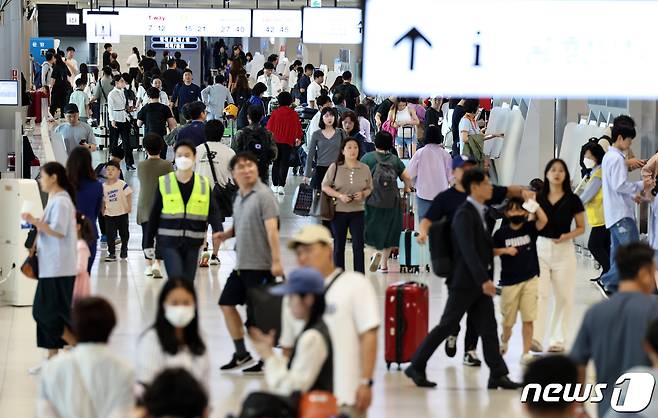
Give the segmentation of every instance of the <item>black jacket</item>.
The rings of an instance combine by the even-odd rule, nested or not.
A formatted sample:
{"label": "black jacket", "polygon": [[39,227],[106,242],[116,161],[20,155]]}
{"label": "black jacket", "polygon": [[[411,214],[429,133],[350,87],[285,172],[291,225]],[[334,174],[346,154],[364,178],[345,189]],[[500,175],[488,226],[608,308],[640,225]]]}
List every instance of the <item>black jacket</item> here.
{"label": "black jacket", "polygon": [[455,213],[451,226],[454,251],[455,262],[450,286],[455,289],[476,290],[481,291],[483,283],[493,278],[493,241],[490,234],[486,231],[481,217],[475,206],[467,200]]}

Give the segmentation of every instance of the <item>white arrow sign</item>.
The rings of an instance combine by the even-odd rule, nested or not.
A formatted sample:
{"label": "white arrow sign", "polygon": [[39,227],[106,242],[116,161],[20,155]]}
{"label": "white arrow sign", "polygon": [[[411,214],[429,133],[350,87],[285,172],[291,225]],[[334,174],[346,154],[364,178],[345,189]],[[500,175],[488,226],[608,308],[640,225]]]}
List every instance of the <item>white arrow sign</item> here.
{"label": "white arrow sign", "polygon": [[658,83],[653,82],[658,71],[658,26],[655,22],[658,11],[658,0],[476,0],[467,2],[448,0],[407,0],[404,5],[388,0],[366,0],[363,51],[363,87],[369,93],[425,96],[435,94],[467,97],[515,96],[532,97],[613,97],[658,98]]}

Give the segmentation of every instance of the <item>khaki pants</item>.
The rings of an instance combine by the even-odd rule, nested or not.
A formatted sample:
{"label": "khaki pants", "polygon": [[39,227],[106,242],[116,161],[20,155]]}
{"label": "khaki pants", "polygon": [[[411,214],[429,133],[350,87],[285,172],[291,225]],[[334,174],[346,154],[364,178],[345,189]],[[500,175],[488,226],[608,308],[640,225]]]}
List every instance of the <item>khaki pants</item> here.
{"label": "khaki pants", "polygon": [[543,344],[546,330],[546,324],[548,317],[548,309],[552,292],[554,297],[554,307],[550,321],[549,334],[549,345],[559,345],[564,346],[571,319],[575,294],[575,285],[577,265],[575,250],[572,240],[557,244],[550,239],[539,236],[537,243],[537,248],[540,267],[540,277],[539,282],[537,319],[534,324],[534,332],[533,339]]}
{"label": "khaki pants", "polygon": [[537,317],[537,311],[538,289],[539,278],[535,277],[517,284],[507,286],[503,286],[501,296],[501,311],[503,318],[503,326],[512,328],[515,323],[517,315],[520,311],[522,322],[534,322]]}

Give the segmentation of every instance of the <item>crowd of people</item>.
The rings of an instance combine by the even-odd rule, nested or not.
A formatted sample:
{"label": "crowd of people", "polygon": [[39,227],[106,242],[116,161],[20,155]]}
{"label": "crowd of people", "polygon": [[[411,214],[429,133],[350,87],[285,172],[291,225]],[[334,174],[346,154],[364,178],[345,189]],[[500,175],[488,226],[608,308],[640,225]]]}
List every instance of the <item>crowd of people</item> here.
{"label": "crowd of people", "polygon": [[[39,279],[32,312],[37,325],[37,346],[48,350],[49,361],[30,371],[40,373],[39,416],[128,416],[138,401],[146,416],[203,416],[208,413],[211,357],[201,331],[195,283],[197,268],[220,264],[219,248],[224,241],[235,237],[235,264],[218,301],[235,350],[221,371],[241,369],[248,374],[264,373],[267,390],[282,397],[317,390],[333,393],[346,416],[365,417],[370,406],[381,316],[374,288],[364,274],[387,274],[403,229],[414,229],[406,219],[410,205],[416,207],[418,243],[449,254],[453,262],[445,280],[449,296],[440,320],[418,347],[404,373],[419,387],[435,387],[426,374],[427,363],[442,342],[448,357],[456,356],[461,318],[467,316],[462,359],[465,366],[481,366],[476,349],[479,339],[489,371],[488,389],[517,389],[529,383],[584,383],[587,362],[594,360],[598,379],[612,386],[619,375],[628,369],[657,367],[658,303],[654,276],[658,249],[655,232],[652,245],[640,244],[634,205],[655,197],[658,154],[646,163],[628,154],[637,132],[630,116],[616,117],[607,137],[585,143],[581,157],[583,183],[574,189],[566,162],[556,158],[546,163],[543,179],[533,179],[529,185],[493,185],[489,177],[490,161],[482,145],[500,134],[485,136],[482,114],[490,109],[491,100],[451,98],[452,120],[442,113],[444,98],[386,98],[379,104],[361,94],[347,70],[327,89],[322,71],[296,60],[285,74],[277,74],[278,54],[268,57],[250,90],[246,78],[256,69],[238,44],[229,57],[223,44],[217,50],[215,66],[223,70],[204,89],[194,83],[193,74],[179,55],[156,63],[154,50],[142,57],[135,47],[123,74],[109,43],[104,50],[102,75],[93,91],[87,90],[89,74],[70,80],[73,54],[51,64],[51,104],[67,116],[56,129],[64,138],[68,155],[66,167],[52,161],[41,167],[40,187],[49,197],[43,218],[22,214],[37,232]],[[133,193],[121,165],[128,171],[137,170],[139,189],[136,205],[148,278],[168,278],[160,293],[155,319],[139,338],[135,367],[124,364],[106,346],[117,319],[110,302],[91,294],[89,283],[99,237],[108,262],[127,259]],[[332,213],[298,230],[285,244],[296,253],[298,267],[284,275],[279,229],[280,195],[285,195],[291,164],[318,196],[327,196]],[[587,223],[591,229],[588,247],[603,272],[592,281],[607,299],[588,309],[569,356],[565,356],[574,308],[577,261],[573,239],[585,233]],[[93,168],[94,134],[83,118],[91,118],[93,100],[107,105],[110,125],[110,159]],[[254,292],[263,288],[282,298],[280,335],[260,327]],[[580,411],[575,403],[534,401],[525,404],[532,417],[575,417]],[[505,357],[510,357],[510,339],[520,313],[522,338],[520,361],[526,369],[523,383],[510,379]],[[148,157],[134,166],[133,123],[144,128],[143,146]],[[501,294],[502,335],[496,322],[494,296]],[[433,240],[434,228],[440,221],[448,224],[448,236]],[[452,148],[445,148],[442,125],[451,123]],[[500,281],[494,284],[494,257],[501,257]],[[641,168],[643,180],[630,183],[628,172]],[[223,141],[228,120],[239,128]],[[352,248],[351,272],[344,256],[349,242]],[[69,102],[59,93],[72,87]],[[245,339],[253,341],[254,355],[247,350]],[[599,417],[608,413],[605,402],[600,404]],[[247,305],[246,319],[236,307]],[[179,389],[190,396],[169,396]],[[366,246],[375,251],[367,261]],[[413,204],[406,196],[415,191]]]}

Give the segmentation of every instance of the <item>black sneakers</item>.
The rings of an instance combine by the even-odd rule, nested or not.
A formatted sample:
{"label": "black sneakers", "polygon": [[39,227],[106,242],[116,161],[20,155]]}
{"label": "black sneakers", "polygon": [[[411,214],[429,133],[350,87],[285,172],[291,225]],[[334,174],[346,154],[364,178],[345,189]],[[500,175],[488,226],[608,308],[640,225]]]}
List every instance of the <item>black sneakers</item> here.
{"label": "black sneakers", "polygon": [[477,367],[481,366],[481,361],[477,356],[476,352],[474,351],[467,351],[464,356],[463,363],[464,365],[473,367]]}
{"label": "black sneakers", "polygon": [[242,367],[252,362],[253,360],[252,356],[248,352],[244,357],[240,357],[235,352],[230,362],[220,367],[220,370],[225,371],[232,370],[237,368]]}
{"label": "black sneakers", "polygon": [[243,373],[249,375],[259,375],[263,373],[263,369],[264,363],[262,360],[257,362],[254,366],[247,368],[243,370]]}
{"label": "black sneakers", "polygon": [[456,348],[457,342],[457,336],[448,336],[445,342],[444,349],[445,347],[445,352],[447,356],[452,358],[456,355],[457,347]]}

